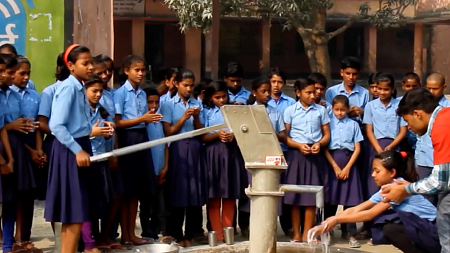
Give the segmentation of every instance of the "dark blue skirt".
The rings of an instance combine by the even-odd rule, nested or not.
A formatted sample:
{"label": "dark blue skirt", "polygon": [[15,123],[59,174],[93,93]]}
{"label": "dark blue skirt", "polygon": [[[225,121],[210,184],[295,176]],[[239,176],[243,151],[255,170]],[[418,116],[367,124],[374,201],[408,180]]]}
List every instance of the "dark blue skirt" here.
{"label": "dark blue skirt", "polygon": [[[363,171],[362,181],[361,184],[363,187],[363,193],[364,199],[368,199],[380,189],[380,188],[376,183],[372,176],[372,174],[373,170],[372,165],[374,158],[377,153],[376,152],[370,144],[369,151],[368,153],[367,151],[366,160],[367,162]],[[386,147],[391,143],[392,143],[393,139],[387,138],[380,138],[382,139],[378,139],[378,142],[383,150]]]}
{"label": "dark blue skirt", "polygon": [[[130,196],[137,197],[141,200],[151,201],[152,197],[156,195],[155,185],[156,183],[152,155],[150,149],[140,151],[122,156],[118,158],[120,171],[123,187],[123,192],[125,196]],[[118,133],[119,147],[126,147],[141,143],[147,142],[149,141],[146,129],[142,128],[143,129],[133,129],[119,130]]]}
{"label": "dark blue skirt", "polygon": [[118,196],[123,194],[124,193],[124,189],[122,180],[121,171],[120,169],[114,170],[110,169],[108,162],[105,162],[105,175],[107,183],[108,191],[109,201],[111,201]]}
{"label": "dark blue skirt", "polygon": [[[90,179],[94,174],[92,167],[78,167],[75,155],[56,138],[53,141],[52,150],[49,159],[49,174],[44,216],[45,219],[50,222],[73,223],[81,223],[91,221],[92,208],[90,208],[89,203],[90,202],[88,185],[91,181]],[[88,136],[75,139],[85,152],[92,154],[90,139]]]}
{"label": "dark blue skirt", "polygon": [[[298,149],[289,148],[286,154],[286,159],[288,166],[288,170],[284,173],[283,184],[302,185],[324,185],[324,193],[326,197],[329,190],[326,186],[329,186],[328,181],[327,165],[326,160],[322,152],[316,155],[311,154],[307,155],[302,154]],[[304,206],[316,206],[316,198],[314,193],[285,193],[284,199],[284,203],[289,205]]]}
{"label": "dark blue skirt", "polygon": [[24,143],[25,139],[24,135],[18,132],[14,131],[9,131],[8,136],[14,159],[14,172],[9,175],[2,175],[2,180],[3,202],[8,202],[12,200],[17,197],[17,191],[27,191],[34,190],[36,187],[33,170],[31,164],[29,152],[26,149]]}
{"label": "dark blue skirt", "polygon": [[385,237],[383,232],[383,228],[386,223],[394,223],[398,224],[401,223],[400,217],[398,215],[395,211],[389,209],[380,215],[376,217],[373,221],[373,224],[371,228],[372,236],[372,241],[374,245],[388,244],[392,244],[389,239]]}
{"label": "dark blue skirt", "polygon": [[42,168],[36,167],[34,170],[34,174],[36,182],[37,188],[36,195],[37,193],[37,199],[40,200],[45,200],[46,196],[47,188],[48,177],[49,167],[49,161],[52,148],[53,142],[55,138],[52,134],[47,134],[43,142],[42,147],[44,152],[47,156],[47,161],[48,161]]}
{"label": "dark blue skirt", "polygon": [[205,154],[203,157],[203,161],[208,178],[208,184],[209,188],[207,197],[212,198],[239,199],[244,192],[245,187],[248,185],[244,161],[236,142],[236,141],[225,143],[220,141],[216,141],[205,146]]}
{"label": "dark blue skirt", "polygon": [[417,166],[416,170],[418,174],[419,178],[419,180],[423,179],[429,176],[431,173],[433,169],[433,167],[422,166],[418,165],[420,166]]}
{"label": "dark blue skirt", "polygon": [[91,170],[91,174],[88,179],[89,181],[87,189],[89,200],[89,205],[91,212],[91,218],[93,221],[104,217],[107,210],[110,199],[109,188],[108,182],[106,174],[106,161],[100,162],[92,163],[90,168]]}
{"label": "dark blue skirt", "polygon": [[[0,139],[0,154],[2,155],[6,162],[8,162],[8,159],[6,153],[4,149],[3,143],[2,143]],[[3,176],[5,175],[0,175],[0,203],[4,202],[3,201],[3,189],[2,184]]]}
{"label": "dark blue skirt", "polygon": [[167,202],[169,206],[176,207],[185,207],[202,206],[207,203],[208,196],[207,193],[208,191],[207,174],[201,163],[202,148],[201,143],[197,138],[190,138],[171,143],[169,147],[169,170],[167,174]]}
{"label": "dark blue skirt", "polygon": [[[332,205],[355,206],[363,202],[360,178],[359,177],[359,172],[355,164],[351,168],[349,176],[347,180],[340,180],[336,177],[332,167],[329,164],[329,176],[328,174],[329,182],[329,189],[328,193],[326,197],[326,202]],[[345,167],[352,156],[353,152],[348,150],[335,150],[330,152],[330,154],[341,169]]]}

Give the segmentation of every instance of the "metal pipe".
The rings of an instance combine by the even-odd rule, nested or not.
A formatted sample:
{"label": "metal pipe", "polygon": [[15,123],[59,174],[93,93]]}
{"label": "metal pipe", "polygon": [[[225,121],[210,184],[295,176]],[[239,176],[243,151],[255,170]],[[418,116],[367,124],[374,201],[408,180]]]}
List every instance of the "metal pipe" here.
{"label": "metal pipe", "polygon": [[208,133],[217,130],[228,127],[225,123],[220,124],[209,127],[203,128],[192,131],[171,136],[160,139],[138,144],[118,149],[113,150],[113,151],[90,157],[90,161],[93,162],[101,161],[105,160],[110,157],[115,157],[125,155],[150,148],[159,145],[177,141],[180,140],[190,138]]}
{"label": "metal pipe", "polygon": [[[279,192],[279,180],[282,170],[268,169],[252,169],[252,182],[251,189],[248,190],[247,193],[251,200],[250,225],[250,232],[249,253],[276,253],[277,225],[277,208],[279,199],[283,194],[274,194]],[[256,192],[261,192],[274,193],[272,194],[260,195]],[[253,189],[256,194],[252,194]]]}
{"label": "metal pipe", "polygon": [[316,207],[320,208],[324,208],[324,201],[323,186],[295,185],[280,185],[280,191],[285,192],[306,193],[316,193]]}

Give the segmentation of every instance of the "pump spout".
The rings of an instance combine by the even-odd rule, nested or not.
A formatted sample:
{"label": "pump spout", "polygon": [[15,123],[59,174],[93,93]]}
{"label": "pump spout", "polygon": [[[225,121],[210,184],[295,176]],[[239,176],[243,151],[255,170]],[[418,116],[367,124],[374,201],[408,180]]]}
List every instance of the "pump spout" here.
{"label": "pump spout", "polygon": [[303,185],[280,185],[280,191],[284,192],[305,193],[315,193],[316,195],[316,207],[319,208],[324,208],[324,199],[323,186]]}

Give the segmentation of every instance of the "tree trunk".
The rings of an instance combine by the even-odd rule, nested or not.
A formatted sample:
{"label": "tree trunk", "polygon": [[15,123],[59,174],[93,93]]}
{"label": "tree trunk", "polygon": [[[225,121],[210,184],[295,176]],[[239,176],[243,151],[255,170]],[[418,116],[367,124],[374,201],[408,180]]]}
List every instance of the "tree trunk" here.
{"label": "tree trunk", "polygon": [[318,10],[314,15],[314,28],[308,29],[298,27],[297,31],[302,38],[304,45],[306,54],[308,58],[310,66],[311,72],[318,72],[323,74],[327,79],[328,85],[332,85],[331,73],[330,60],[328,49],[328,44],[329,40],[328,35],[325,31],[326,21],[326,10]]}

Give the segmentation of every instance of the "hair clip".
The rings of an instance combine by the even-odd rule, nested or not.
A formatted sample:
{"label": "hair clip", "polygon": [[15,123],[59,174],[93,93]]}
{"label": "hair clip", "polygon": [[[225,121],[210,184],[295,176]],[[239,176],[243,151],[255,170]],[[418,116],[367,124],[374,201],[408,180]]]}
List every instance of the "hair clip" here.
{"label": "hair clip", "polygon": [[383,162],[385,162],[392,158],[393,157],[390,156],[386,157],[380,160]]}
{"label": "hair clip", "polygon": [[407,156],[407,152],[403,151],[401,151],[399,152],[402,157],[403,158],[407,158],[408,154]]}

